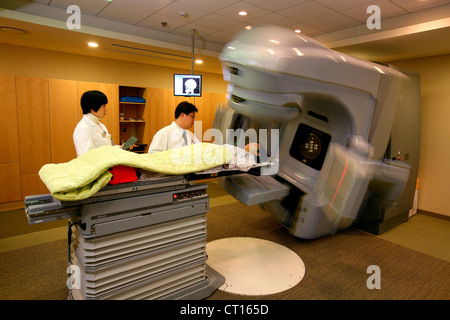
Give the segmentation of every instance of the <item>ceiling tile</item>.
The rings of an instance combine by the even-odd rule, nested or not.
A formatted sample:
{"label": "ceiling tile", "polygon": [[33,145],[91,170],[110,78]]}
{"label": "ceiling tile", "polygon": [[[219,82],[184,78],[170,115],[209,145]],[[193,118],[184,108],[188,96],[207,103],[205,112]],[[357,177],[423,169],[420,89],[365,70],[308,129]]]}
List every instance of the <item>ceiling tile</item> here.
{"label": "ceiling tile", "polygon": [[366,7],[370,5],[373,1],[374,0],[315,0],[315,2],[319,3],[327,7],[337,11],[339,12],[340,11],[354,7],[362,5],[366,5]]}
{"label": "ceiling tile", "polygon": [[122,5],[117,3],[111,2],[105,9],[100,12],[97,16],[104,18],[122,22],[132,24],[136,24],[149,16],[153,12],[146,11],[132,7]]}
{"label": "ceiling tile", "polygon": [[274,12],[276,12],[298,4],[302,2],[309,1],[307,0],[285,0],[281,1],[267,0],[245,0],[245,3],[246,2],[264,9]]}
{"label": "ceiling tile", "polygon": [[219,31],[215,32],[205,36],[203,37],[208,41],[210,41],[221,44],[224,44],[228,42],[232,39],[235,34],[233,33],[226,32],[222,31]]}
{"label": "ceiling tile", "polygon": [[449,4],[450,2],[449,0],[397,0],[392,0],[390,1],[397,5],[409,12],[411,12],[425,9],[439,5],[442,5]]}
{"label": "ceiling tile", "polygon": [[180,3],[189,6],[212,12],[214,12],[228,6],[233,4],[239,2],[239,0],[222,0],[218,1],[206,0],[178,0],[176,1]]}
{"label": "ceiling tile", "polygon": [[[137,25],[140,26],[157,30],[164,31],[170,31],[182,26],[188,23],[188,21],[184,21],[166,16],[164,16],[158,13],[156,13],[139,22]],[[166,22],[166,27],[162,27],[162,22]]]}
{"label": "ceiling tile", "polygon": [[298,22],[297,21],[278,14],[277,13],[273,13],[268,15],[249,21],[250,25],[266,24],[270,24],[277,25],[285,27],[292,25],[293,25]]}
{"label": "ceiling tile", "polygon": [[182,26],[173,30],[171,33],[182,35],[189,37],[192,37],[192,30],[195,29],[198,34],[196,37],[202,37],[218,31],[220,31],[219,30],[206,26],[199,25],[194,22],[193,23],[189,23]]}
{"label": "ceiling tile", "polygon": [[223,29],[242,23],[238,20],[223,16],[215,13],[210,14],[196,20],[195,21],[196,24],[202,25],[207,27],[211,27],[218,30],[223,30]]}
{"label": "ceiling tile", "polygon": [[319,17],[306,22],[310,25],[319,29],[326,31],[338,30],[347,27],[355,26],[360,24],[360,22],[345,16],[339,13],[333,13],[328,15]]}
{"label": "ceiling tile", "polygon": [[[158,13],[162,15],[171,17],[179,20],[186,21],[189,23],[194,21],[210,13],[209,11],[204,10],[192,7],[188,5],[177,2],[174,2],[158,11]],[[180,15],[180,11],[187,14],[184,16]]]}
{"label": "ceiling tile", "polygon": [[300,21],[304,21],[313,19],[322,16],[333,13],[334,11],[320,4],[313,1],[308,1],[283,10],[278,11],[278,13],[284,16]]}
{"label": "ceiling tile", "polygon": [[76,1],[76,3],[72,0],[52,0],[50,5],[57,7],[67,9],[70,5],[77,4],[80,8],[81,12],[87,14],[92,15],[96,15],[100,12],[107,6],[111,3],[101,0],[82,0]]}
{"label": "ceiling tile", "polygon": [[176,1],[177,0],[114,0],[111,2],[118,4],[131,7],[149,12],[155,12],[159,10]]}

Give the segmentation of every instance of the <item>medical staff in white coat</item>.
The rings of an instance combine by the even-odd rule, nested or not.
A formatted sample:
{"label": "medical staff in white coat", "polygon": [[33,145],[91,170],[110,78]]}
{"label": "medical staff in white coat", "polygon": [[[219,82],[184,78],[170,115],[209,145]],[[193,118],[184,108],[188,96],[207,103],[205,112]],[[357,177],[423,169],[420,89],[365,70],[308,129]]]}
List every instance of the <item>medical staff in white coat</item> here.
{"label": "medical staff in white coat", "polygon": [[80,101],[83,112],[83,117],[77,125],[73,134],[73,139],[77,155],[78,157],[90,150],[106,145],[113,145],[110,135],[105,125],[98,120],[105,118],[107,110],[106,107],[108,100],[105,94],[96,90],[88,91],[83,94]]}
{"label": "medical staff in white coat", "polygon": [[154,136],[148,151],[150,153],[169,150],[169,149],[178,148],[200,142],[192,132],[188,130],[194,125],[195,119],[195,115],[198,110],[193,104],[186,101],[179,103],[175,111],[175,120],[169,125],[159,130]]}

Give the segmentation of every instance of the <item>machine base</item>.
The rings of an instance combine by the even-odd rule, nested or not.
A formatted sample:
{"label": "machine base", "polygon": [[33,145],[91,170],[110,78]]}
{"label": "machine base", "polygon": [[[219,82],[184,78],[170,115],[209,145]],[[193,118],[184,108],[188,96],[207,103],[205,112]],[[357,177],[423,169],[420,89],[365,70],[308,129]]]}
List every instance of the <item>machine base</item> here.
{"label": "machine base", "polygon": [[[225,280],[223,276],[208,265],[206,265],[206,281],[200,284],[193,285],[181,291],[160,298],[160,300],[200,300],[208,298],[211,295],[220,287],[224,284]],[[79,290],[70,290],[68,296],[68,300],[83,300],[82,295]]]}
{"label": "machine base", "polygon": [[372,234],[379,235],[395,227],[404,222],[407,222],[409,217],[409,213],[405,211],[405,213],[392,218],[386,221],[381,221],[383,222],[378,221],[374,222],[357,224],[354,227],[361,230],[368,232]]}

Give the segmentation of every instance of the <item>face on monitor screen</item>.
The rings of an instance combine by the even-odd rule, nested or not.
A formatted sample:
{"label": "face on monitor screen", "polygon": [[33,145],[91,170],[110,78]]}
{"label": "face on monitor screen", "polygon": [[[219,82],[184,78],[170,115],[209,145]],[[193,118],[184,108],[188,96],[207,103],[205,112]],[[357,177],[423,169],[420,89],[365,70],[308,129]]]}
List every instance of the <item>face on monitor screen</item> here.
{"label": "face on monitor screen", "polygon": [[290,150],[290,155],[299,161],[317,170],[321,170],[329,144],[331,140],[331,136],[330,135],[319,130],[302,123],[300,123],[298,127],[292,144]]}
{"label": "face on monitor screen", "polygon": [[183,96],[190,97],[188,96],[199,97],[202,95],[202,75],[182,74],[174,74],[174,96]]}

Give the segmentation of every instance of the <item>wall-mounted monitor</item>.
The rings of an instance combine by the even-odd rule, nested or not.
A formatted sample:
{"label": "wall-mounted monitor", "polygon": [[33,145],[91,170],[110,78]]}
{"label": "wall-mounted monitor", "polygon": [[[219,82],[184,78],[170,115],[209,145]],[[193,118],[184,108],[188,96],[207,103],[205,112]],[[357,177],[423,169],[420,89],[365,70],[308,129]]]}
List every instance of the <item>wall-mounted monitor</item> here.
{"label": "wall-mounted monitor", "polygon": [[198,97],[202,96],[202,76],[193,74],[174,74],[174,84],[173,88],[174,92],[174,96]]}

